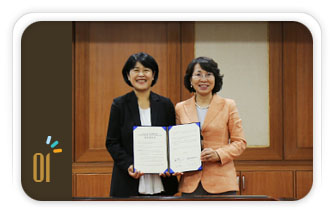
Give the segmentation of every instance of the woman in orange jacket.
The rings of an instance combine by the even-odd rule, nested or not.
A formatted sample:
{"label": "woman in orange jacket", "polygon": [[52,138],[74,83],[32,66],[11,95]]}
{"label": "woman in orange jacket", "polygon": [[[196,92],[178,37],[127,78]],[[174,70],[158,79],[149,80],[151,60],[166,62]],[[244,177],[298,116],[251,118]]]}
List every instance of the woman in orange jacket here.
{"label": "woman in orange jacket", "polygon": [[205,57],[198,57],[189,64],[184,79],[184,85],[190,92],[194,92],[194,96],[189,99],[179,103],[175,106],[176,114],[176,124],[183,124],[195,122],[200,122],[201,126],[202,144],[201,161],[202,159],[202,170],[175,174],[182,174],[179,186],[179,190],[184,196],[197,195],[224,194],[235,194],[239,189],[233,159],[241,155],[246,148],[246,141],[244,137],[242,125],[235,102],[231,99],[223,98],[216,94],[222,88],[223,82],[217,64],[213,59]]}

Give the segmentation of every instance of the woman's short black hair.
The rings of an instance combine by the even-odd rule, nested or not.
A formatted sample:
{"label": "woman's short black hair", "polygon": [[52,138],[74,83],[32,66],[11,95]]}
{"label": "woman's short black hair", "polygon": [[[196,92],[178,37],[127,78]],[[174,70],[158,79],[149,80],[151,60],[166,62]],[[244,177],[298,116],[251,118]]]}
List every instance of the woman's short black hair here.
{"label": "woman's short black hair", "polygon": [[125,81],[128,85],[132,87],[132,85],[130,81],[129,82],[128,77],[130,70],[134,68],[137,62],[140,62],[143,66],[152,70],[154,77],[154,78],[151,85],[152,86],[155,84],[158,78],[159,70],[158,65],[154,58],[148,54],[143,52],[139,52],[130,56],[123,67],[122,71],[123,77]]}
{"label": "woman's short black hair", "polygon": [[199,57],[194,59],[189,63],[189,64],[187,68],[186,73],[184,77],[184,84],[187,89],[191,92],[195,92],[195,91],[192,86],[191,88],[191,83],[190,81],[192,77],[195,65],[199,64],[203,70],[213,73],[215,78],[215,85],[212,91],[212,94],[216,93],[221,90],[221,89],[223,85],[223,76],[225,75],[220,75],[220,71],[218,67],[218,64],[212,59],[208,57]]}

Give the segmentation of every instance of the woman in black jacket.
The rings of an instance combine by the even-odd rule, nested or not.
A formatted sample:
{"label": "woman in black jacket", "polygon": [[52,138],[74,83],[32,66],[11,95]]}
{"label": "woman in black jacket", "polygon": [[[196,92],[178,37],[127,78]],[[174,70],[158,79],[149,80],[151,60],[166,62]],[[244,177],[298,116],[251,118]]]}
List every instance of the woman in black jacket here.
{"label": "woman in black jacket", "polygon": [[138,171],[133,171],[133,126],[138,126],[142,125],[149,126],[166,126],[175,125],[175,113],[174,106],[169,99],[152,92],[151,88],[157,81],[159,72],[158,65],[152,56],[142,52],[131,55],[125,64],[122,71],[123,77],[126,83],[133,88],[133,91],[120,97],[114,99],[111,109],[108,129],[106,142],[106,146],[114,161],[114,165],[111,183],[110,196],[119,197],[125,197],[143,195],[173,195],[177,192],[178,186],[177,178],[168,174],[144,174]]}

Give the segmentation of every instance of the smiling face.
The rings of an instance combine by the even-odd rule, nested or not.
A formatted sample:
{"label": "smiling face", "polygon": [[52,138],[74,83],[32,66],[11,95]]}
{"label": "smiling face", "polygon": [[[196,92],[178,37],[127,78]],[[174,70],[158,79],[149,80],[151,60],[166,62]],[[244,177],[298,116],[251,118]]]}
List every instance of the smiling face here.
{"label": "smiling face", "polygon": [[140,62],[136,62],[136,63],[133,69],[131,69],[128,75],[128,79],[131,83],[134,89],[138,91],[142,91],[149,90],[151,87],[152,82],[154,78],[154,75],[151,69],[149,68],[144,67]]}
{"label": "smiling face", "polygon": [[193,87],[197,94],[204,96],[211,94],[212,94],[212,91],[215,85],[215,78],[213,73],[209,72],[206,71],[201,68],[200,64],[196,64],[194,67],[193,73],[191,78],[190,81]]}

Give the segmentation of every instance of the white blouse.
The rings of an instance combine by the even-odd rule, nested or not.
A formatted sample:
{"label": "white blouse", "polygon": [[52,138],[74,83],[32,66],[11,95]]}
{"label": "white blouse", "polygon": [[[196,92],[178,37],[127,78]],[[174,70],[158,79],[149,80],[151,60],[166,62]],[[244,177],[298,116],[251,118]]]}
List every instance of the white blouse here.
{"label": "white blouse", "polygon": [[197,114],[200,124],[201,128],[202,127],[205,119],[206,113],[207,115],[208,107],[202,108],[197,105],[196,106]]}
{"label": "white blouse", "polygon": [[[161,192],[165,190],[164,189],[160,176],[157,174],[145,174],[139,178],[139,190],[138,188],[139,193],[144,194],[156,194]],[[151,115],[150,108],[146,109],[142,109],[139,107],[140,118],[142,127],[143,126],[151,126]]]}

